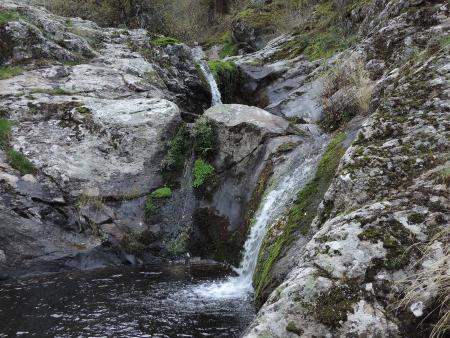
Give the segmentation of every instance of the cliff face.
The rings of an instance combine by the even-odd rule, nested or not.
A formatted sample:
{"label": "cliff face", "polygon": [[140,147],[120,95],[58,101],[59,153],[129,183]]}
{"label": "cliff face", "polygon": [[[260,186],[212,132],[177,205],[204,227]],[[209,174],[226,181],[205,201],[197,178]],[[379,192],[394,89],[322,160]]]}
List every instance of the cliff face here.
{"label": "cliff face", "polygon": [[[366,113],[347,120],[339,129],[348,135],[343,147],[348,146],[317,209],[311,211],[303,202],[316,203],[315,193],[321,189],[321,165],[310,187],[311,191],[303,190],[288,215],[271,226],[262,247],[254,280],[258,301],[263,304],[255,321],[247,331],[246,337],[294,337],[299,336],[362,337],[428,336],[439,318],[438,311],[448,311],[448,303],[440,302],[445,290],[439,275],[448,273],[449,179],[449,39],[448,4],[439,2],[376,1],[350,11],[350,21],[357,18],[359,42],[352,47],[336,55],[325,65],[318,66],[294,50],[295,35],[274,40],[261,50],[238,61],[243,71],[256,85],[246,88],[260,97],[256,103],[274,113],[311,120],[315,115],[306,103],[315,100],[323,117],[321,126],[334,130],[339,122],[334,112],[343,115],[353,110],[350,98],[353,85],[343,84],[346,76],[356,76],[364,68],[370,93],[370,102]],[[291,85],[287,95],[279,96],[281,84],[295,77],[289,73],[295,68],[299,86]],[[326,71],[332,68],[332,83],[342,83],[329,94],[330,81]],[[269,62],[282,52],[291,58]],[[323,85],[318,95],[311,88]],[[342,149],[334,148],[333,153],[338,156]],[[297,109],[290,102],[298,102]]]}

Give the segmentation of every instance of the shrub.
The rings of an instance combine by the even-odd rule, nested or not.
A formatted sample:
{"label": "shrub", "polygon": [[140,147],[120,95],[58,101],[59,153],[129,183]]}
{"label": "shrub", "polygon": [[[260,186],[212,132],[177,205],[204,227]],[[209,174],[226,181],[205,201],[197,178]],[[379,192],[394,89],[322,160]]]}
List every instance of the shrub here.
{"label": "shrub", "polygon": [[325,80],[322,95],[322,103],[325,116],[321,122],[322,127],[328,131],[333,131],[337,129],[344,123],[348,121],[355,116],[359,114],[364,114],[368,112],[370,100],[373,89],[373,84],[363,66],[359,61],[355,63],[349,63],[337,66]]}
{"label": "shrub", "polygon": [[167,153],[161,164],[162,171],[176,171],[182,169],[184,165],[184,161],[187,154],[187,150],[189,139],[189,132],[184,124],[179,127],[175,136],[169,144],[169,148]]}
{"label": "shrub", "polygon": [[9,120],[5,119],[0,119],[0,148],[6,148],[9,144],[9,142],[11,134],[12,123]]}
{"label": "shrub", "polygon": [[0,80],[8,79],[9,78],[22,74],[23,70],[21,67],[2,67],[4,68],[0,68]]}
{"label": "shrub", "polygon": [[195,153],[199,156],[205,158],[214,150],[215,142],[215,134],[213,129],[209,121],[205,116],[201,116],[195,123],[192,130],[192,134],[194,145],[193,143]]}
{"label": "shrub", "polygon": [[0,25],[3,25],[9,22],[18,20],[20,17],[20,16],[17,11],[9,10],[1,10],[0,13]]}
{"label": "shrub", "polygon": [[9,149],[7,152],[7,156],[12,166],[13,167],[18,170],[24,175],[27,174],[32,174],[36,173],[37,170],[32,162],[27,159],[22,153],[13,149]]}
{"label": "shrub", "polygon": [[194,164],[194,172],[193,170],[194,178],[193,187],[195,188],[199,188],[203,186],[213,175],[215,171],[215,169],[213,166],[202,160],[196,160]]}

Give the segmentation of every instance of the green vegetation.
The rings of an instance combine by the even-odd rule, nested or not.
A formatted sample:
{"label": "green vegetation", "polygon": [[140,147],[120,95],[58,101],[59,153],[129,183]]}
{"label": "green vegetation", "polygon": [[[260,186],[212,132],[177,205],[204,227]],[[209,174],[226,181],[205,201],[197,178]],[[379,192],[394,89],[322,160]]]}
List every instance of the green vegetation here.
{"label": "green vegetation", "polygon": [[13,149],[9,149],[7,152],[7,156],[10,163],[12,167],[20,171],[23,175],[28,174],[35,174],[37,170],[33,163],[26,158],[24,154],[20,152]]}
{"label": "green vegetation", "polygon": [[56,96],[63,96],[74,95],[74,93],[68,91],[58,87],[59,88],[46,89],[48,88],[35,88],[31,90],[31,93],[34,94],[46,94]]}
{"label": "green vegetation", "polygon": [[183,232],[179,234],[177,238],[172,240],[167,243],[167,249],[170,255],[173,256],[177,256],[182,254],[186,252],[187,250],[188,244],[190,237],[188,232]]}
{"label": "green vegetation", "polygon": [[160,199],[167,198],[171,198],[172,196],[172,192],[171,188],[167,187],[162,187],[152,192],[150,195],[153,198]]}
{"label": "green vegetation", "polygon": [[300,336],[303,335],[304,331],[301,328],[297,327],[295,323],[293,322],[289,322],[286,328],[286,331],[296,334]]}
{"label": "green vegetation", "polygon": [[193,187],[195,188],[199,188],[203,186],[207,181],[213,177],[215,170],[213,166],[206,162],[202,160],[196,160],[194,164],[194,171],[193,169],[194,178]]}
{"label": "green vegetation", "polygon": [[238,79],[238,69],[235,63],[231,61],[211,60],[207,62],[218,85],[220,91],[222,95],[223,103],[229,103],[233,102],[234,97]]}
{"label": "green vegetation", "polygon": [[148,195],[146,202],[144,206],[144,210],[147,217],[148,216],[155,214],[158,210],[161,204],[161,200],[166,199],[168,199],[172,197],[172,192],[171,188],[167,187],[162,187],[155,190]]}
{"label": "green vegetation", "polygon": [[222,45],[222,47],[219,53],[220,58],[224,58],[229,56],[233,56],[238,54],[238,47],[234,41],[232,35],[230,31],[226,31],[226,32],[218,36],[217,35],[210,38],[209,38],[205,44],[206,48],[210,48],[214,45]]}
{"label": "green vegetation", "polygon": [[9,78],[22,74],[23,70],[21,67],[4,67],[0,68],[0,80],[8,79]]}
{"label": "green vegetation", "polygon": [[12,124],[9,120],[1,118],[0,119],[0,147],[1,149],[5,149],[9,144],[9,142],[11,134]]}
{"label": "green vegetation", "polygon": [[161,37],[157,37],[151,40],[151,44],[154,46],[158,47],[172,45],[181,43],[178,39],[170,37],[159,36]]}
{"label": "green vegetation", "polygon": [[322,294],[316,299],[311,311],[311,314],[319,320],[322,323],[333,327],[338,326],[341,321],[345,321],[347,318],[347,314],[352,311],[352,306],[358,299],[358,289],[355,287],[351,287],[347,285],[339,285],[333,287],[327,292]]}
{"label": "green vegetation", "polygon": [[12,21],[17,21],[20,17],[19,13],[17,11],[11,10],[0,10],[0,26]]}
{"label": "green vegetation", "polygon": [[144,253],[148,245],[155,241],[155,236],[151,232],[146,230],[142,232],[130,232],[124,235],[120,243],[121,247],[123,248],[126,253],[132,254],[139,257]]}
{"label": "green vegetation", "polygon": [[290,152],[296,148],[298,144],[293,142],[289,142],[282,144],[278,147],[276,152],[277,154],[281,154]]}
{"label": "green vegetation", "polygon": [[77,209],[81,209],[82,207],[87,205],[94,206],[97,210],[101,210],[104,206],[104,204],[102,196],[92,196],[84,194],[80,195],[75,205]]}
{"label": "green vegetation", "polygon": [[204,158],[206,158],[213,152],[215,144],[215,134],[211,124],[205,116],[200,116],[196,121],[194,125],[192,130],[193,144],[194,150],[197,156]]}
{"label": "green vegetation", "polygon": [[161,164],[162,172],[171,172],[180,170],[183,168],[185,159],[188,152],[187,149],[189,145],[189,131],[184,124],[179,127],[175,136],[169,144],[169,148],[167,153]]}
{"label": "green vegetation", "polygon": [[396,270],[400,269],[408,264],[411,256],[410,247],[415,241],[415,236],[399,222],[395,220],[388,220],[390,221],[385,221],[376,226],[369,227],[357,236],[360,240],[367,241],[374,243],[381,241],[387,252],[386,257],[381,261],[381,266],[389,270]]}
{"label": "green vegetation", "polygon": [[298,234],[305,235],[309,232],[310,225],[316,214],[317,208],[320,203],[334,176],[341,158],[345,152],[345,150],[342,144],[346,137],[345,133],[338,133],[333,138],[327,148],[319,164],[314,177],[298,194],[296,200],[290,210],[286,224],[283,225],[282,233],[272,241],[266,236],[259,254],[258,259],[257,268],[255,272],[253,281],[256,292],[256,298],[258,303],[262,303],[263,293],[270,283],[270,274],[273,266],[277,261],[279,256],[295,238]]}

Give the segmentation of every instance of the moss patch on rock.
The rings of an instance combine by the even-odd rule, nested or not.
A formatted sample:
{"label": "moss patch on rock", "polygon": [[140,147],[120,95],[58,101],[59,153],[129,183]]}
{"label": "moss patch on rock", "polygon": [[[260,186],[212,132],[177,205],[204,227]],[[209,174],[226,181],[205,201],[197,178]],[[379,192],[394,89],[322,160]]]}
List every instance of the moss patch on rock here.
{"label": "moss patch on rock", "polygon": [[17,11],[11,10],[0,10],[0,26],[3,25],[4,25],[12,21],[17,21],[19,18],[20,20],[20,15]]}
{"label": "moss patch on rock", "polygon": [[8,79],[9,78],[19,75],[23,73],[23,69],[20,67],[1,67],[0,70],[0,80]]}
{"label": "moss patch on rock", "polygon": [[197,189],[202,188],[206,183],[212,179],[215,171],[215,169],[212,165],[208,163],[203,160],[196,160],[194,164],[194,168],[193,171],[194,178],[193,187]]}
{"label": "moss patch on rock", "polygon": [[341,158],[345,152],[345,150],[342,144],[346,137],[345,133],[339,133],[334,136],[327,148],[318,166],[317,170],[313,179],[298,193],[297,198],[289,212],[287,220],[282,226],[281,233],[274,240],[266,237],[263,243],[259,253],[257,265],[253,278],[256,300],[258,304],[262,304],[271,290],[266,290],[271,287],[271,272],[274,265],[283,251],[287,248],[297,235],[306,235],[309,231],[311,223],[317,212],[318,207],[335,174]]}
{"label": "moss patch on rock", "polygon": [[189,132],[186,125],[182,124],[178,129],[173,139],[169,143],[167,153],[163,160],[161,164],[161,169],[164,174],[175,173],[181,170],[184,166],[185,160],[188,153],[189,143]]}
{"label": "moss patch on rock", "polygon": [[176,44],[180,44],[181,42],[177,39],[172,37],[168,37],[160,36],[152,39],[151,42],[152,45],[158,47],[166,46]]}
{"label": "moss patch on rock", "polygon": [[214,60],[210,60],[208,63],[210,69],[217,83],[222,96],[222,101],[225,103],[232,103],[234,100],[235,92],[237,87],[239,71],[235,63],[231,61]]}
{"label": "moss patch on rock", "polygon": [[20,171],[23,175],[30,174],[34,174],[38,171],[37,170],[33,163],[25,157],[25,155],[21,152],[17,151],[13,149],[9,149],[7,152],[7,157],[12,167]]}
{"label": "moss patch on rock", "polygon": [[381,241],[387,253],[384,259],[382,260],[381,265],[388,270],[398,270],[404,267],[409,263],[411,256],[411,246],[415,241],[415,237],[413,233],[404,227],[401,223],[396,220],[390,220],[381,222],[375,226],[367,227],[363,232],[358,235],[359,240],[368,241],[372,243],[377,243]]}

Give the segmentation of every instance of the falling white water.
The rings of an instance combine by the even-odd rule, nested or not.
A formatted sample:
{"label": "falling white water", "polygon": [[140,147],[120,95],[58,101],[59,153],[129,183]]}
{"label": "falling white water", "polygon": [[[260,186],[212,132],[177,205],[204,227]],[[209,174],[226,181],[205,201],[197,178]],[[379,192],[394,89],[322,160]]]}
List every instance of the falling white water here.
{"label": "falling white water", "polygon": [[239,298],[253,293],[252,278],[256,265],[259,251],[268,227],[275,220],[286,213],[287,209],[294,200],[298,192],[311,178],[314,172],[322,151],[318,151],[317,147],[321,150],[324,140],[318,137],[316,145],[305,152],[304,148],[298,150],[290,155],[290,160],[284,167],[272,184],[272,189],[265,197],[256,216],[256,222],[252,227],[248,238],[244,247],[244,256],[239,269],[235,269],[239,276],[229,278],[225,281],[217,283],[209,283],[203,284],[195,288],[193,292],[202,297],[213,298]]}
{"label": "falling white water", "polygon": [[212,107],[218,105],[222,103],[221,93],[220,92],[216,81],[212,73],[208,64],[204,59],[204,53],[201,47],[197,47],[192,50],[194,58],[198,65],[198,66],[202,73],[210,88],[212,97],[211,105]]}

